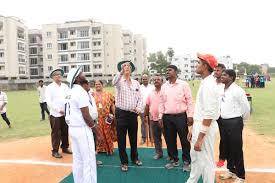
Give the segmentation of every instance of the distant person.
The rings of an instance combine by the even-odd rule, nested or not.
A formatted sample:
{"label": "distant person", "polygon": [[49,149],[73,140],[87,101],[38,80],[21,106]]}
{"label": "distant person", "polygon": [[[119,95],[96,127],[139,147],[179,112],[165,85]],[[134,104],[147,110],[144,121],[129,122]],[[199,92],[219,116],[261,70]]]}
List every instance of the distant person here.
{"label": "distant person", "polygon": [[252,74],[251,79],[251,88],[255,88],[255,78]]}
{"label": "distant person", "polygon": [[11,128],[11,124],[7,116],[7,107],[6,107],[8,103],[8,99],[6,93],[0,90],[0,111],[2,119],[5,121],[9,128]]}
{"label": "distant person", "polygon": [[250,107],[245,91],[235,83],[236,74],[234,70],[228,69],[223,72],[221,80],[225,85],[225,93],[221,103],[221,116],[224,129],[224,139],[226,142],[227,160],[227,164],[228,172],[219,176],[222,180],[235,178],[237,175],[237,179],[233,183],[245,183],[245,172],[243,154],[243,140],[242,135],[244,124],[244,120],[248,119],[250,112]]}
{"label": "distant person", "polygon": [[264,76],[260,76],[260,88],[264,88],[265,86],[265,81]]}
{"label": "distant person", "polygon": [[68,154],[72,154],[72,152],[68,149],[69,145],[68,132],[68,126],[65,121],[64,113],[65,109],[65,98],[67,94],[68,90],[68,86],[66,84],[62,83],[62,76],[64,75],[64,71],[61,69],[57,69],[53,71],[52,71],[50,75],[50,78],[52,78],[53,82],[47,86],[46,93],[45,92],[46,100],[46,101],[50,108],[50,118],[51,130],[52,152],[52,156],[56,158],[62,158],[62,155],[57,151],[59,151],[60,141],[62,142],[61,146],[62,150],[62,152]]}
{"label": "distant person", "polygon": [[154,86],[149,83],[149,76],[147,74],[143,74],[142,77],[142,84],[140,86],[141,93],[143,101],[143,106],[142,110],[140,114],[141,122],[141,137],[142,137],[141,141],[141,145],[145,143],[147,137],[149,136],[150,140],[151,141],[150,124],[150,118],[151,117],[147,116],[148,128],[149,131],[147,133],[146,128],[146,119],[144,114],[145,104],[146,106],[146,101],[150,93],[154,90]]}
{"label": "distant person", "polygon": [[45,94],[46,90],[47,87],[43,84],[43,80],[39,80],[39,87],[37,89],[39,96],[39,100],[41,111],[41,117],[42,115],[41,121],[45,120],[45,111],[48,115],[50,114],[48,109],[47,106]]}

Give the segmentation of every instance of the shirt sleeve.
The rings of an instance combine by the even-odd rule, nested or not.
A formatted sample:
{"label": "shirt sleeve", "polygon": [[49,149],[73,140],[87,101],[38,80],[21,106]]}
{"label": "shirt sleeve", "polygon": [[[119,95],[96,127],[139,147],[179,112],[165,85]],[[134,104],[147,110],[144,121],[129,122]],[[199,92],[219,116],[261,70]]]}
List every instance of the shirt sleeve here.
{"label": "shirt sleeve", "polygon": [[81,109],[82,108],[90,106],[89,105],[89,98],[88,93],[84,92],[86,91],[82,91],[80,92],[79,93],[79,97],[77,103],[79,108]]}
{"label": "shirt sleeve", "polygon": [[191,89],[188,83],[185,83],[183,87],[184,93],[185,98],[187,103],[187,116],[189,117],[193,117],[194,109],[192,96]]}
{"label": "shirt sleeve", "polygon": [[203,89],[203,95],[202,100],[203,98],[204,110],[203,119],[212,119],[216,120],[217,116],[218,112],[219,114],[219,109],[218,94],[218,89],[216,85],[217,84],[204,84]]}
{"label": "shirt sleeve", "polygon": [[163,86],[161,87],[160,96],[159,111],[159,119],[162,119],[164,111],[164,87]]}
{"label": "shirt sleeve", "polygon": [[240,88],[238,98],[239,96],[239,102],[241,107],[241,111],[243,119],[246,120],[249,118],[250,114],[250,106],[246,95],[244,90]]}
{"label": "shirt sleeve", "polygon": [[120,81],[122,77],[123,76],[119,73],[118,72],[114,78],[113,77],[112,83],[113,85],[119,88],[120,86]]}

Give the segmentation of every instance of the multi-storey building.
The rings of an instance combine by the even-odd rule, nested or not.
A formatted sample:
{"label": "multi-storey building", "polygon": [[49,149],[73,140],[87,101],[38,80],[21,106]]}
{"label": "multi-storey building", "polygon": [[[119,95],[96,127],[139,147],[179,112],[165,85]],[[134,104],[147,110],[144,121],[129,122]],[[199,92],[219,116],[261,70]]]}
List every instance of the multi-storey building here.
{"label": "multi-storey building", "polygon": [[31,29],[33,30],[29,30],[28,38],[29,42],[29,71],[30,77],[31,79],[36,78],[43,78],[43,49],[42,34],[40,30]]}
{"label": "multi-storey building", "polygon": [[187,80],[191,80],[196,78],[195,66],[197,61],[194,59],[188,54],[186,55],[180,55],[174,56],[172,61],[171,64],[176,65],[180,70],[180,72],[178,76],[180,79]]}
{"label": "multi-storey building", "polygon": [[225,55],[227,56],[222,56],[218,58],[218,62],[224,64],[227,70],[228,69],[233,69],[233,60],[231,56],[229,55]]}
{"label": "multi-storey building", "polygon": [[10,17],[0,16],[0,79],[13,79],[28,78],[29,74],[28,69],[28,30],[23,21],[18,18],[14,17]]}

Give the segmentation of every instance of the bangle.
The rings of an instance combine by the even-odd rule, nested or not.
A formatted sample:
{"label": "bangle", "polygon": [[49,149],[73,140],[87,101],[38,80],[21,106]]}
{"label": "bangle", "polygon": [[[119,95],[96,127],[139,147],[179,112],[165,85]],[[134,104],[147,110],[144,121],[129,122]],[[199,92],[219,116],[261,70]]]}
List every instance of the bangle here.
{"label": "bangle", "polygon": [[97,126],[95,122],[94,125],[90,128],[92,129],[96,127]]}

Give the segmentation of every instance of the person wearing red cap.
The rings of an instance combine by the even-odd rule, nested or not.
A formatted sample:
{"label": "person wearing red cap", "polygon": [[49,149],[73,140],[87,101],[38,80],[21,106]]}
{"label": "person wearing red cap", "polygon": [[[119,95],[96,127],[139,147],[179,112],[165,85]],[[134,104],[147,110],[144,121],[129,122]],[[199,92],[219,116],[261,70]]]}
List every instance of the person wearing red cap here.
{"label": "person wearing red cap", "polygon": [[214,153],[214,149],[215,135],[218,129],[217,123],[216,121],[219,117],[220,112],[219,97],[217,97],[219,93],[217,85],[216,80],[212,74],[213,70],[217,65],[217,61],[214,56],[210,55],[206,55],[198,54],[199,59],[196,70],[196,73],[200,75],[202,79],[199,89],[197,93],[194,115],[194,121],[193,126],[189,128],[188,139],[192,136],[191,143],[191,149],[190,153],[191,157],[191,170],[189,180],[188,178],[187,183],[197,183],[201,176],[202,176],[204,183],[211,183],[215,182],[215,170]]}

